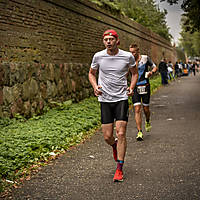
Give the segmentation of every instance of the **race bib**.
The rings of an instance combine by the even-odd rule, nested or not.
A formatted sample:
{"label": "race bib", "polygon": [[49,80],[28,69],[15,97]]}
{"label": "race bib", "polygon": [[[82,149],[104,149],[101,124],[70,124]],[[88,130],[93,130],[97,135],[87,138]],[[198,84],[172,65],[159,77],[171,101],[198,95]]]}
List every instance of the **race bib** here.
{"label": "race bib", "polygon": [[147,91],[146,86],[137,86],[137,92],[140,94],[147,94]]}

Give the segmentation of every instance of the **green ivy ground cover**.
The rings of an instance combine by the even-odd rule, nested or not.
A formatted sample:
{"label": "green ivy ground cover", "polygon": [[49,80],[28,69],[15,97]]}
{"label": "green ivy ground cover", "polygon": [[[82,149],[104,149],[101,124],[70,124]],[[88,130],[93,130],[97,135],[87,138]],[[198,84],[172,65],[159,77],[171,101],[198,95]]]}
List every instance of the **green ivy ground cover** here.
{"label": "green ivy ground cover", "polygon": [[[24,173],[24,168],[27,168],[42,160],[48,160],[51,155],[56,153],[58,154],[69,148],[69,147],[81,142],[81,141],[90,131],[95,129],[100,126],[100,111],[99,104],[96,97],[92,97],[77,104],[74,104],[69,101],[62,104],[56,103],[57,107],[48,111],[48,112],[43,115],[28,120],[24,120],[18,116],[18,119],[0,119],[0,192],[3,190],[1,185],[5,185],[6,182],[13,182],[20,177],[20,175]],[[150,80],[152,92],[160,86],[160,76],[157,76]],[[131,103],[131,98],[129,102]]]}
{"label": "green ivy ground cover", "polygon": [[0,124],[0,178],[4,180],[14,181],[22,173],[24,168],[32,165],[40,160],[48,159],[52,152],[61,152],[74,145],[80,142],[86,132],[99,126],[100,118],[100,113],[99,104],[96,98],[85,99],[85,100],[77,104],[69,104],[60,106],[56,109],[52,109],[42,116],[33,118],[24,122],[20,120],[2,120]]}
{"label": "green ivy ground cover", "polygon": [[151,88],[151,94],[153,94],[161,85],[161,76],[159,75],[156,76],[150,79],[150,83],[151,87],[150,90]]}

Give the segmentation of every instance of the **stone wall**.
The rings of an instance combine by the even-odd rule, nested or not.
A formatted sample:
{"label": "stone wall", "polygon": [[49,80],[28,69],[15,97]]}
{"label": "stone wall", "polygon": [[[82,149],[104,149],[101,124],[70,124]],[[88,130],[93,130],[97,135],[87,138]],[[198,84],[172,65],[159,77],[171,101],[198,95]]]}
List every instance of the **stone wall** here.
{"label": "stone wall", "polygon": [[95,52],[103,49],[102,38],[102,33],[107,29],[115,29],[119,34],[121,43],[120,49],[128,50],[129,45],[134,41],[140,45],[142,52],[151,56],[156,64],[164,56],[173,61],[177,58],[169,42],[140,25],[122,16],[115,16],[105,10],[100,9],[95,5],[86,0],[1,0],[0,3],[0,116],[14,116],[16,112],[29,117],[36,113],[41,113],[45,105],[52,101],[64,101],[71,99],[78,101],[93,94],[87,76],[92,57]]}
{"label": "stone wall", "polygon": [[7,116],[13,116],[17,113],[23,114],[24,116],[29,117],[33,116],[35,114],[39,114],[43,112],[44,107],[54,101],[61,102],[71,99],[74,101],[78,101],[85,98],[89,96],[91,92],[91,88],[87,78],[88,70],[89,66],[77,63],[52,64],[22,63],[10,63],[8,64],[1,64],[2,84],[0,91],[1,96],[0,100],[1,106],[1,111],[2,115]]}

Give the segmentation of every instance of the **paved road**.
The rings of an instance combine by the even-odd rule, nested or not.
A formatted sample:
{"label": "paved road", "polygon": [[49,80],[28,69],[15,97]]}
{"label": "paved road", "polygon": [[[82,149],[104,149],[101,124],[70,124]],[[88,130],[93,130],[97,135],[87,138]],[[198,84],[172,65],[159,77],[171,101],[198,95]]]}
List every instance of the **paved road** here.
{"label": "paved road", "polygon": [[135,141],[136,128],[132,112],[131,113],[127,132],[128,143],[127,154],[125,162],[124,171],[125,178],[123,183],[113,183],[112,179],[115,171],[116,165],[112,157],[112,151],[104,142],[101,133],[99,132],[86,142],[71,150],[48,166],[43,168],[38,174],[34,175],[30,181],[26,181],[22,187],[13,190],[13,194],[4,199],[27,200],[95,200],[200,200],[200,87],[200,75],[196,76],[183,77],[167,86],[160,89],[151,97],[152,122],[153,126],[151,133],[145,135],[143,143]]}

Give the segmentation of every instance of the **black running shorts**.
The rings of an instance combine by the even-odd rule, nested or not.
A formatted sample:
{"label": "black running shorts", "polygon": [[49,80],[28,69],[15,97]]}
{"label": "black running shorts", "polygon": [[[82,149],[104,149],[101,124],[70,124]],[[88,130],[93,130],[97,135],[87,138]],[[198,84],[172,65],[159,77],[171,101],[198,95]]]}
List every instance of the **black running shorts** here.
{"label": "black running shorts", "polygon": [[137,88],[137,86],[135,87],[134,92],[132,99],[133,104],[135,105],[139,105],[143,104],[145,106],[149,106],[150,100],[150,84],[146,85],[146,88],[147,94],[139,94]]}
{"label": "black running shorts", "polygon": [[117,120],[128,121],[129,109],[129,107],[128,100],[121,100],[123,101],[113,102],[100,102],[101,104],[101,123],[104,124],[113,123],[115,119],[117,122]]}

